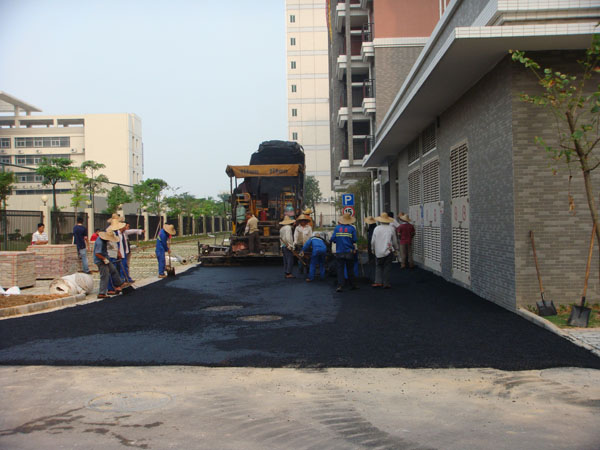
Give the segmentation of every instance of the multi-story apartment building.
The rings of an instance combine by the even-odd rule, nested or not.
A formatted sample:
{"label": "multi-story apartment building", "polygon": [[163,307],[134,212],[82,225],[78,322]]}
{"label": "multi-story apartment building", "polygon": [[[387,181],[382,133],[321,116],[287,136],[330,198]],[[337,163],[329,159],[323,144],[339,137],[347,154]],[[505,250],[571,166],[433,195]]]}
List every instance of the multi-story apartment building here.
{"label": "multi-story apartment building", "polygon": [[[73,165],[78,166],[86,160],[92,160],[103,164],[107,167],[100,171],[113,183],[132,185],[139,183],[143,176],[143,151],[141,119],[134,114],[97,114],[48,116],[32,114],[41,110],[0,91],[0,154],[0,161],[12,165],[4,167],[15,172],[17,176],[17,183],[13,194],[9,199],[9,206],[13,209],[37,209],[40,205],[40,196],[51,192],[50,187],[41,185],[42,179],[31,169],[35,169],[43,157],[64,157],[73,160]],[[70,196],[65,193],[71,188],[70,183],[62,182],[57,184],[58,196],[58,206],[69,207]]]}
{"label": "multi-story apartment building", "polygon": [[306,158],[306,174],[316,177],[322,196],[316,207],[315,220],[319,223],[329,224],[335,217],[335,210],[331,185],[330,156],[329,115],[328,50],[326,0],[286,0],[287,80],[288,126],[288,139],[299,143],[304,147]]}
{"label": "multi-story apartment building", "polygon": [[350,0],[330,1],[329,7],[330,27],[330,81],[331,137],[332,147],[331,160],[333,187],[342,192],[359,177],[373,177],[373,215],[392,210],[394,190],[389,188],[390,178],[387,165],[365,168],[362,163],[371,152],[377,128],[391,105],[393,98],[422,49],[435,25],[446,7],[446,0]]}
{"label": "multi-story apartment building", "polygon": [[[490,300],[510,309],[535,302],[539,294],[529,231],[534,231],[546,290],[553,299],[576,299],[581,289],[592,225],[581,173],[573,164],[571,172],[559,163],[556,175],[550,168],[554,163],[543,148],[536,146],[535,139],[539,135],[550,145],[559,146],[554,118],[550,112],[522,102],[518,94],[540,91],[537,79],[529,70],[511,60],[509,49],[524,50],[544,67],[568,73],[582,74],[577,60],[583,58],[594,34],[599,34],[600,5],[597,0],[451,0],[425,45],[405,67],[397,61],[398,79],[390,81],[387,93],[378,84],[376,129],[373,149],[362,161],[362,168],[378,173],[375,182],[383,196],[383,208],[408,212],[418,232],[413,247],[415,259],[423,267]],[[588,292],[589,301],[597,301],[600,294],[598,278],[591,277]],[[594,188],[600,190],[600,172],[592,172]],[[598,273],[598,253],[592,259],[592,273]],[[577,215],[569,211],[569,200],[576,204]],[[380,116],[379,106],[387,99],[386,111]],[[376,0],[375,17],[379,6],[386,2]],[[379,57],[375,40],[375,61]]]}

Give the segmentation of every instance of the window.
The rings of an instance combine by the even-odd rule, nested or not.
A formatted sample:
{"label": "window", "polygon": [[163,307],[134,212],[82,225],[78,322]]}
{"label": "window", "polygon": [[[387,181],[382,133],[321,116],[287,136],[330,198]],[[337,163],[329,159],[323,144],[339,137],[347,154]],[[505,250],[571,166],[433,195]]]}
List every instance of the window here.
{"label": "window", "polygon": [[292,117],[297,117],[297,110],[296,108],[292,108],[291,113],[292,113]]}
{"label": "window", "polygon": [[291,46],[295,46],[296,45],[296,41],[295,37],[291,37],[293,38],[290,38],[290,44]]}
{"label": "window", "polygon": [[[66,136],[66,137],[18,137],[15,138],[15,147],[20,148],[28,148],[41,147],[45,148],[56,147],[70,147],[70,137]],[[8,146],[3,148],[9,148]]]}
{"label": "window", "polygon": [[291,69],[296,69],[296,61],[291,61]]}
{"label": "window", "polygon": [[290,21],[290,23],[295,23],[295,15],[290,15],[289,19]]}
{"label": "window", "polygon": [[11,162],[11,157],[9,156],[2,156],[4,157],[0,157],[0,163],[10,164]]}
{"label": "window", "polygon": [[298,134],[297,132],[293,132],[292,135],[292,140],[296,141],[297,139],[298,141]]}
{"label": "window", "polygon": [[0,138],[0,148],[11,148],[10,142],[10,138]]}
{"label": "window", "polygon": [[291,84],[291,91],[292,93],[296,93],[297,91],[297,85],[293,84],[292,86]]}

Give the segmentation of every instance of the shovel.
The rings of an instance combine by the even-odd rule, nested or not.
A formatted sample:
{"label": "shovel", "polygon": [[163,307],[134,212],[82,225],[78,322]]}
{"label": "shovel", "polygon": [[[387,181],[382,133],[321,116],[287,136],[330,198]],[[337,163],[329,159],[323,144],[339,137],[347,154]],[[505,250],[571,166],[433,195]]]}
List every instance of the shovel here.
{"label": "shovel", "polygon": [[297,252],[293,250],[292,249],[292,254],[305,266],[307,266],[308,265],[302,256]]}
{"label": "shovel", "polygon": [[530,235],[532,246],[535,264],[537,276],[539,284],[541,296],[541,302],[536,302],[537,307],[539,316],[548,316],[557,315],[557,311],[552,301],[547,302],[544,297],[544,291],[538,264],[538,261],[536,253],[534,237],[534,232],[530,230]]}
{"label": "shovel", "polygon": [[581,327],[588,327],[589,320],[591,312],[591,308],[585,307],[587,289],[592,253],[596,227],[594,223],[590,242],[586,270],[584,286],[581,302],[579,306],[573,305],[570,316],[567,322],[568,326]]}
{"label": "shovel", "polygon": [[169,257],[169,263],[167,269],[167,276],[170,277],[174,277],[176,276],[174,267],[172,266],[171,259],[171,253],[169,249],[168,253]]}

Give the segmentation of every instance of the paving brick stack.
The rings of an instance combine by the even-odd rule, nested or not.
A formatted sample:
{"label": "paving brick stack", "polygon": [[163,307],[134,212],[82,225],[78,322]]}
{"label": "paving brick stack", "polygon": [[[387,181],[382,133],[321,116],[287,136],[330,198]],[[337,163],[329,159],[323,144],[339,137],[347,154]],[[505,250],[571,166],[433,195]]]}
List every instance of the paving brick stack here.
{"label": "paving brick stack", "polygon": [[76,246],[71,244],[65,245],[52,245],[30,246],[27,249],[28,252],[33,252],[35,256],[36,275],[37,279],[51,279],[75,273],[79,270],[79,261]]}
{"label": "paving brick stack", "polygon": [[36,281],[36,274],[35,255],[30,252],[22,251],[2,251],[0,254],[0,286],[6,289],[15,286],[21,288],[34,286]]}

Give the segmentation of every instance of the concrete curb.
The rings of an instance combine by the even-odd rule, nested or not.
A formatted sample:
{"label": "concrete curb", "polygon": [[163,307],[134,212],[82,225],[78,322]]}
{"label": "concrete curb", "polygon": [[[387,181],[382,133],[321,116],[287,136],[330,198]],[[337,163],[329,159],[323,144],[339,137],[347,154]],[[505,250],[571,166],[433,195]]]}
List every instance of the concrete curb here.
{"label": "concrete curb", "polygon": [[77,294],[77,295],[29,304],[4,308],[0,308],[0,318],[9,317],[37,312],[53,308],[72,305],[86,299],[86,294]]}
{"label": "concrete curb", "polygon": [[527,320],[559,336],[564,338],[577,345],[590,351],[597,356],[600,357],[600,350],[584,342],[573,336],[567,331],[565,331],[552,323],[533,313],[523,308],[517,308],[516,313]]}

